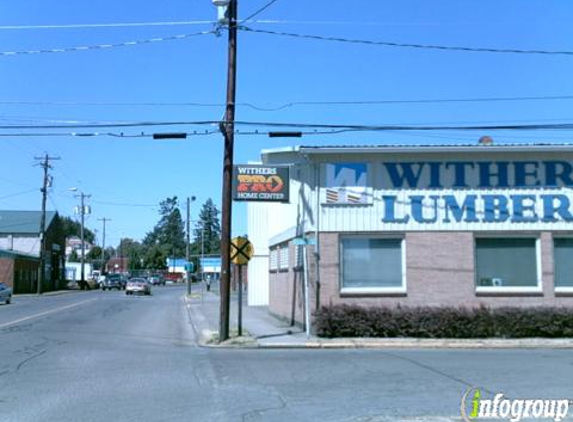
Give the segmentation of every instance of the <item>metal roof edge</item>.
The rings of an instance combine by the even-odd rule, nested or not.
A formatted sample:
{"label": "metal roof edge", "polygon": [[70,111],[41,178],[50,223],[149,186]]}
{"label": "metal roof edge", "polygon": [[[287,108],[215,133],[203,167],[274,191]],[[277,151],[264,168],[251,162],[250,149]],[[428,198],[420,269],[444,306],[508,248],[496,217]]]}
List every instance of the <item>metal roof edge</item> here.
{"label": "metal roof edge", "polygon": [[496,145],[455,144],[451,145],[373,145],[369,146],[363,145],[351,146],[353,145],[329,146],[302,146],[298,147],[297,152],[312,155],[334,154],[379,153],[423,153],[466,152],[474,153],[481,152],[527,152],[531,151],[564,152],[573,152],[573,144],[500,144]]}

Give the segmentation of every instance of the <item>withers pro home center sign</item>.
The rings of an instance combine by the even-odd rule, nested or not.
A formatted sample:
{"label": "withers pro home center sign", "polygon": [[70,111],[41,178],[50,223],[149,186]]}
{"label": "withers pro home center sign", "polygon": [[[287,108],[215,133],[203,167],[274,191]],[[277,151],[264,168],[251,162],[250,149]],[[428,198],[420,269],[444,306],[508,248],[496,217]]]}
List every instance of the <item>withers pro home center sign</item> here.
{"label": "withers pro home center sign", "polygon": [[[573,166],[571,161],[550,160],[546,161],[519,160],[511,161],[396,161],[326,164],[324,169],[325,185],[322,201],[323,205],[363,205],[362,218],[374,218],[385,226],[375,224],[363,226],[365,231],[388,228],[405,229],[501,229],[505,230],[542,228],[573,229],[567,223],[573,223]],[[354,207],[328,207],[331,213],[345,213]]]}

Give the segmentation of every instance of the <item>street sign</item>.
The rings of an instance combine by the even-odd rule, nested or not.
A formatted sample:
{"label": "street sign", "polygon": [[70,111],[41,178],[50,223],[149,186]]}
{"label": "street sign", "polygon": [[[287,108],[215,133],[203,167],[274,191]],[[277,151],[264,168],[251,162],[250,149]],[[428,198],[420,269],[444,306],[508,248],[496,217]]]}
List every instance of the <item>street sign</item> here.
{"label": "street sign", "polygon": [[300,237],[298,238],[294,238],[293,240],[293,244],[296,245],[314,245],[316,244],[316,240],[314,238]]}
{"label": "street sign", "polygon": [[247,264],[254,254],[254,247],[246,237],[236,237],[231,240],[231,250],[230,257],[232,262],[238,265],[243,265]]}

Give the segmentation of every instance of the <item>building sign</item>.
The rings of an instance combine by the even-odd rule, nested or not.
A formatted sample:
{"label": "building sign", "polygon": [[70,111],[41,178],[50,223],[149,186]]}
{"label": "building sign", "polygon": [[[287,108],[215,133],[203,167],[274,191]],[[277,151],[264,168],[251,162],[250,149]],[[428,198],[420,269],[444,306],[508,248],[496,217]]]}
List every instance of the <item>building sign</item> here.
{"label": "building sign", "polygon": [[325,204],[348,204],[363,205],[372,203],[372,189],[368,187],[367,163],[335,163],[335,164],[325,164],[326,180],[326,188],[325,195],[322,202]]}
{"label": "building sign", "polygon": [[[326,182],[322,194],[323,204],[371,205],[357,217],[356,211],[326,207],[322,223],[326,230],[487,230],[542,229],[571,230],[573,219],[573,161],[553,160],[421,161],[414,162],[392,161],[375,161],[367,163],[341,163],[325,165]],[[338,221],[356,221],[356,227],[339,227]],[[339,218],[341,213],[348,214],[350,219]]]}
{"label": "building sign", "polygon": [[233,199],[241,201],[289,202],[289,167],[285,166],[240,165],[236,165],[233,169]]}

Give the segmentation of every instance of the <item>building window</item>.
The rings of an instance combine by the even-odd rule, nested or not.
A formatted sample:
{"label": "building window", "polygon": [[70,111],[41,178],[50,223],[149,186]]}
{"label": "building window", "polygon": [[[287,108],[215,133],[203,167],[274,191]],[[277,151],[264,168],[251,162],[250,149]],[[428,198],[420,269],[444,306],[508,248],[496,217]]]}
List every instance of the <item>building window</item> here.
{"label": "building window", "polygon": [[288,271],[289,267],[289,247],[287,242],[279,247],[279,270],[282,271]]}
{"label": "building window", "polygon": [[272,273],[273,272],[278,270],[278,249],[277,247],[273,247],[270,251],[270,262],[269,269]]}
{"label": "building window", "polygon": [[555,291],[568,291],[573,292],[573,238],[556,238],[554,241],[554,264],[555,286]]}
{"label": "building window", "polygon": [[405,272],[405,254],[404,239],[388,238],[356,237],[341,238],[341,293],[356,293],[361,294],[374,293],[406,293]]}
{"label": "building window", "polygon": [[475,243],[476,265],[476,292],[541,292],[541,268],[540,261],[539,240],[535,238],[476,238]]}

